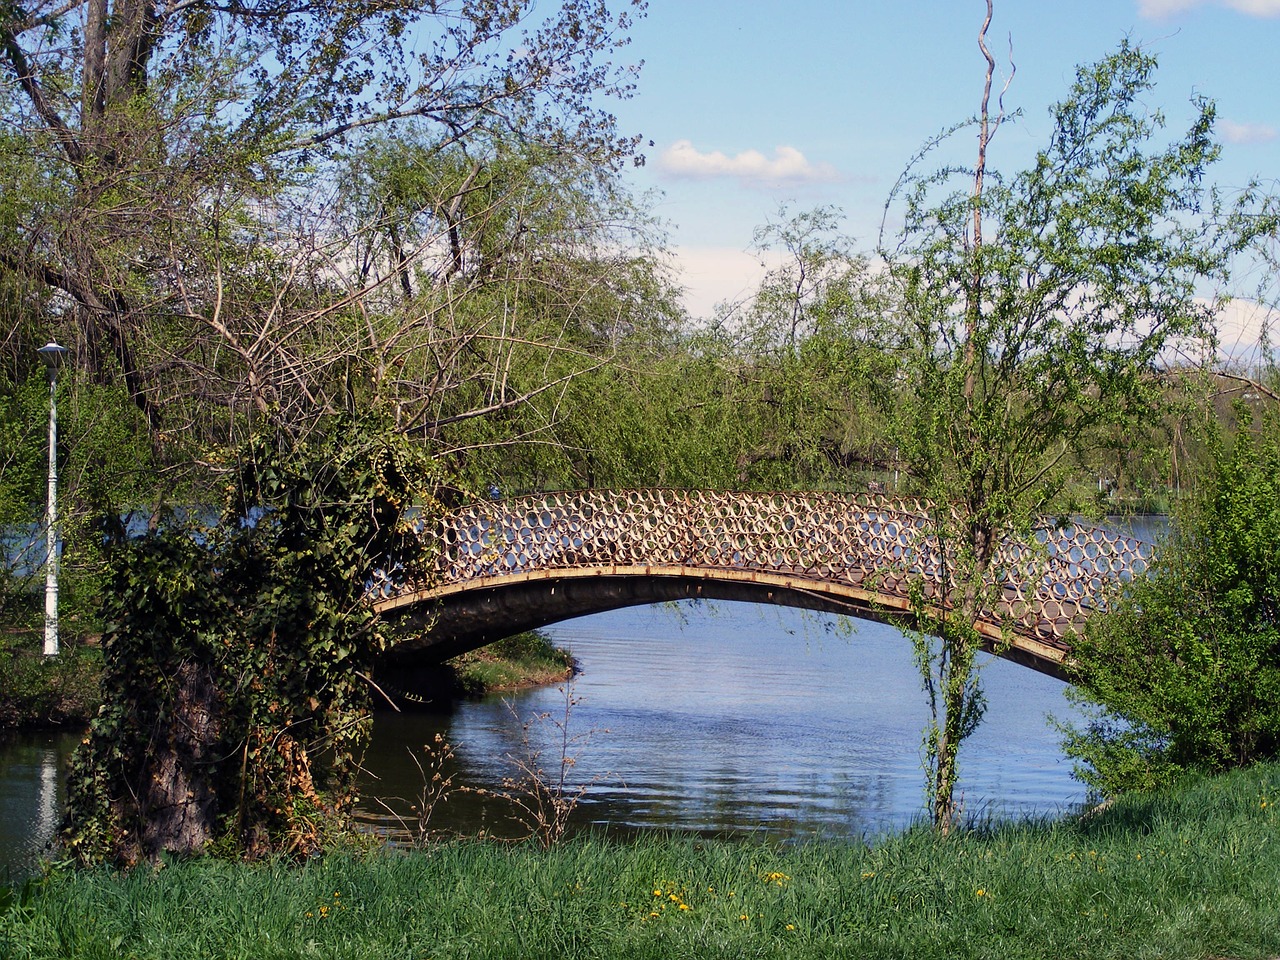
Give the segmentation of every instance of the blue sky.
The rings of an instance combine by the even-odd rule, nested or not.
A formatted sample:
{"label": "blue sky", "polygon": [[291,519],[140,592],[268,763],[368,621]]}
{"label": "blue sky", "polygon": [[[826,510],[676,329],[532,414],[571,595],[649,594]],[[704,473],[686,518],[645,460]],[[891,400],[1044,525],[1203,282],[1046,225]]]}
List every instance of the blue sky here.
{"label": "blue sky", "polygon": [[[688,290],[686,302],[695,315],[706,315],[716,301],[744,294],[760,276],[748,251],[754,228],[776,217],[781,203],[799,210],[829,204],[844,210],[846,231],[866,250],[874,245],[885,199],[905,164],[927,138],[978,110],[984,66],[976,41],[986,0],[768,0],[650,0],[648,16],[636,25],[626,59],[645,60],[636,97],[615,107],[622,129],[651,140],[646,166],[630,175],[636,189],[662,192],[654,211],[667,222]],[[1000,131],[989,162],[1015,170],[1050,133],[1047,107],[1066,93],[1076,65],[1100,59],[1127,37],[1159,57],[1156,89],[1145,101],[1166,113],[1173,132],[1190,119],[1189,97],[1198,92],[1216,99],[1223,156],[1214,179],[1225,187],[1243,184],[1251,177],[1280,181],[1280,0],[998,0],[987,42],[1007,75],[1010,51],[1017,68],[1005,102],[1025,115]]]}

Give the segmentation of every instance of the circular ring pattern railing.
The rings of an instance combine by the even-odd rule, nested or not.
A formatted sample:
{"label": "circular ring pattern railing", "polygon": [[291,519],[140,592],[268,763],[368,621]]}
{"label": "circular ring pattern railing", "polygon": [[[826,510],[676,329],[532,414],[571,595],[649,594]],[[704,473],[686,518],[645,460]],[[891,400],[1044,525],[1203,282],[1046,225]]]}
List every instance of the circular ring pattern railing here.
{"label": "circular ring pattern railing", "polygon": [[[756,493],[643,489],[552,492],[470,504],[444,520],[438,576],[443,585],[528,572],[607,566],[759,571],[824,583],[848,584],[900,601],[909,600],[913,582],[931,599],[943,594],[944,550],[919,500],[828,493]],[[1001,544],[993,565],[992,601],[982,616],[991,624],[1060,645],[1091,611],[1104,606],[1108,588],[1145,570],[1154,552],[1151,543],[1083,523],[1062,527],[1047,522],[1036,529],[1030,542]]]}

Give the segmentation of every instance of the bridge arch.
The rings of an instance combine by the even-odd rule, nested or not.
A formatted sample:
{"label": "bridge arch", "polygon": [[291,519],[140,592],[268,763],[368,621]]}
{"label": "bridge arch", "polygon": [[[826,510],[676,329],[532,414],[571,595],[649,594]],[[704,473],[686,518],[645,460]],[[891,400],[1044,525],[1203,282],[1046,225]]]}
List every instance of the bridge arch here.
{"label": "bridge arch", "polygon": [[[435,583],[389,591],[376,605],[385,614],[412,613],[430,628],[389,654],[393,661],[447,657],[526,629],[606,610],[654,602],[700,598],[765,602],[883,620],[910,618],[912,583],[928,598],[940,594],[940,554],[926,514],[917,501],[828,493],[737,493],[665,490],[593,490],[542,494],[468,505],[444,521]],[[1144,569],[1151,556],[1151,545],[1092,526],[1045,524],[1028,543],[1003,543],[997,555],[998,597],[974,625],[996,654],[1058,677],[1073,634],[1104,600],[1107,586]]]}

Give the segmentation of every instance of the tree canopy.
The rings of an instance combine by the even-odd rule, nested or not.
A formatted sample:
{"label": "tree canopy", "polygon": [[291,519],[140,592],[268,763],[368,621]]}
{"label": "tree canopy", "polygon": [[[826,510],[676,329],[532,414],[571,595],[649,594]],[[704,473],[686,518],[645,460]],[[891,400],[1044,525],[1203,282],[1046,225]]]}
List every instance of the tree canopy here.
{"label": "tree canopy", "polygon": [[[386,394],[386,369],[399,359],[387,323],[421,330],[458,308],[462,286],[469,295],[481,280],[508,280],[513,255],[527,268],[534,248],[590,232],[589,219],[571,219],[583,204],[556,206],[547,192],[585,170],[582,192],[601,199],[637,141],[618,132],[606,98],[629,96],[639,64],[614,62],[643,3],[564,0],[547,9],[527,0],[229,4],[86,0],[70,4],[6,5],[0,12],[0,110],[4,118],[0,253],[15,311],[27,326],[55,326],[87,374],[101,381],[121,378],[156,438],[176,437],[193,425],[201,438],[223,434],[242,412],[284,420],[344,407],[372,379],[374,394]],[[409,281],[415,269],[435,270],[436,302],[389,305],[379,299],[388,284],[420,294]],[[445,366],[416,381],[420,392],[441,392],[457,383]],[[536,246],[517,212],[535,209],[543,216]],[[391,270],[370,270],[372,252],[390,243]],[[447,248],[446,267],[422,267],[424,257]],[[469,340],[513,335],[509,325]],[[374,359],[357,372],[350,365],[367,352]],[[464,352],[456,334],[440,350]],[[559,224],[544,221],[553,207],[564,211]]]}
{"label": "tree canopy", "polygon": [[957,749],[980,720],[983,701],[973,661],[980,641],[972,626],[979,610],[995,601],[995,590],[1027,560],[1000,554],[1001,543],[1017,534],[1025,542],[1057,501],[1075,465],[1108,443],[1109,430],[1135,431],[1156,417],[1163,378],[1186,345],[1212,340],[1215,303],[1201,297],[1206,285],[1224,280],[1238,236],[1205,184],[1216,155],[1213,103],[1197,97],[1188,129],[1166,137],[1162,116],[1144,106],[1154,80],[1156,59],[1125,41],[1113,55],[1079,69],[1066,97],[1051,109],[1052,133],[1028,168],[1008,175],[988,166],[988,149],[1006,115],[990,103],[994,62],[984,42],[991,6],[978,43],[989,67],[978,125],[978,158],[973,167],[905,174],[898,191],[903,226],[895,243],[882,246],[900,335],[891,348],[900,362],[890,412],[892,432],[910,488],[928,502],[946,576],[938,595],[921,594],[917,652],[935,719],[926,737],[933,816],[944,830],[953,822]]}

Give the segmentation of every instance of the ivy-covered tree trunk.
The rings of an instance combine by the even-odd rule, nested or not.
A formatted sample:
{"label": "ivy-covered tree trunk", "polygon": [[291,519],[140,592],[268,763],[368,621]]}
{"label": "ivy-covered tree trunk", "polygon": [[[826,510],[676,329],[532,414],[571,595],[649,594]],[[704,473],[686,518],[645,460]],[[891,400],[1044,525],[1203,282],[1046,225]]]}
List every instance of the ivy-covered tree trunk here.
{"label": "ivy-covered tree trunk", "polygon": [[354,769],[370,730],[368,676],[386,640],[364,595],[378,570],[421,581],[429,574],[430,539],[421,535],[441,513],[436,468],[421,451],[380,423],[341,418],[311,441],[263,437],[240,452],[238,483],[216,527],[194,527],[174,520],[142,538],[118,544],[104,611],[104,708],[74,760],[62,841],[69,855],[80,862],[131,863],[165,854],[192,855],[214,848],[247,856],[308,853],[344,827],[354,801]]}
{"label": "ivy-covered tree trunk", "polygon": [[104,588],[103,705],[72,763],[63,841],[69,855],[85,863],[105,859],[125,865],[166,852],[188,855],[203,850],[217,834],[219,762],[226,746],[223,741],[225,705],[217,680],[220,669],[207,629],[222,615],[207,552],[192,537],[177,532],[152,535],[118,546],[112,558],[112,575]]}
{"label": "ivy-covered tree trunk", "polygon": [[136,816],[142,826],[140,854],[149,857],[164,851],[186,856],[203,852],[216,837],[218,808],[216,765],[222,744],[221,699],[211,669],[191,661],[180,665],[169,694],[174,701],[167,729],[145,754],[146,762],[139,775]]}

